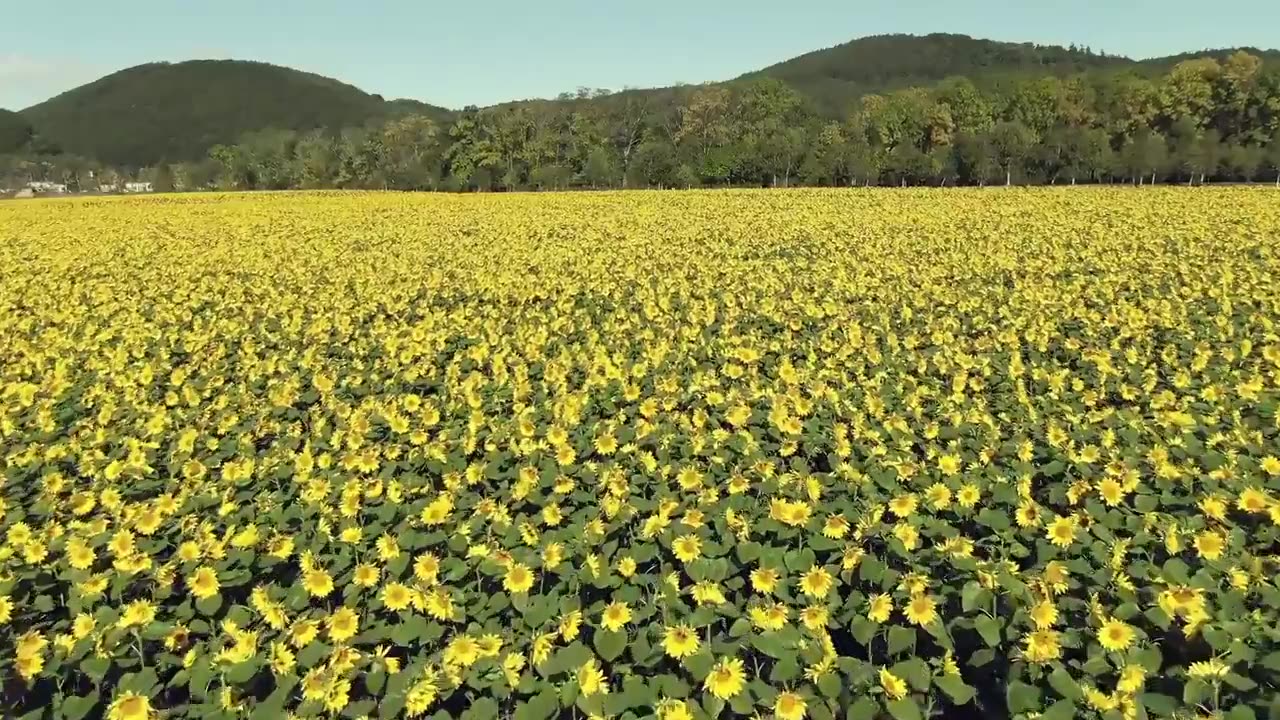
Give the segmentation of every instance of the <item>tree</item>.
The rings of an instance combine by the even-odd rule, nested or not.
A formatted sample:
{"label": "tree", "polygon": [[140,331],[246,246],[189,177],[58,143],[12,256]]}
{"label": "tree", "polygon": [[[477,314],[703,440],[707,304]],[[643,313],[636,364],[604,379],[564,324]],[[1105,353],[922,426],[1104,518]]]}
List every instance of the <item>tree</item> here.
{"label": "tree", "polygon": [[632,184],[641,184],[652,187],[672,187],[688,183],[682,183],[679,174],[680,163],[675,149],[670,143],[659,140],[645,141],[636,148],[629,172],[634,176]]}
{"label": "tree", "polygon": [[1000,169],[989,141],[989,132],[963,132],[957,136],[953,152],[957,174],[961,181],[971,184],[984,185],[995,177]]}
{"label": "tree", "polygon": [[1271,173],[1274,173],[1277,188],[1280,188],[1280,132],[1271,137],[1266,149],[1265,162]]}
{"label": "tree", "polygon": [[584,182],[592,188],[605,187],[611,187],[618,183],[623,176],[614,160],[614,157],[610,150],[603,147],[597,147],[591,151],[584,166],[582,174]]}
{"label": "tree", "polygon": [[1261,147],[1250,145],[1231,144],[1226,150],[1224,157],[1223,164],[1233,178],[1239,179],[1249,183],[1255,179],[1264,160],[1264,152]]}
{"label": "tree", "polygon": [[8,110],[0,109],[0,154],[17,153],[27,149],[35,135],[33,127],[22,115]]}
{"label": "tree", "polygon": [[1031,151],[1036,139],[1033,131],[1018,121],[1004,121],[994,125],[989,134],[989,141],[993,158],[998,166],[1004,172],[1006,186],[1011,185],[1013,175],[1015,170],[1021,171]]}
{"label": "tree", "polygon": [[143,174],[143,179],[152,184],[152,189],[156,192],[173,192],[175,189],[175,181],[173,172],[169,165],[163,162],[153,167],[146,170]]}
{"label": "tree", "polygon": [[1155,183],[1161,173],[1165,171],[1169,163],[1169,152],[1167,143],[1162,135],[1149,129],[1142,129],[1121,149],[1119,160],[1121,166],[1135,184],[1142,184],[1145,175],[1150,174],[1151,183]]}
{"label": "tree", "polygon": [[952,77],[942,82],[935,91],[935,96],[938,103],[947,107],[955,132],[974,134],[988,131],[994,123],[993,115],[994,111],[991,103],[967,77]]}
{"label": "tree", "polygon": [[412,114],[390,120],[382,127],[381,140],[386,153],[387,175],[390,187],[403,190],[426,189],[433,188],[437,180],[439,166],[437,134],[439,129],[434,120],[424,115]]}

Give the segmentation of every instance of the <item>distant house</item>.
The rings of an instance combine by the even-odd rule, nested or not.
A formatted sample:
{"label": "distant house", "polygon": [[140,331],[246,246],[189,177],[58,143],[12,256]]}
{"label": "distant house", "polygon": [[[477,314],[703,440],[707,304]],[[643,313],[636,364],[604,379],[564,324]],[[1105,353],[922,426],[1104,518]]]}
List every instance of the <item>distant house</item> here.
{"label": "distant house", "polygon": [[28,183],[27,187],[34,192],[57,193],[67,193],[67,185],[63,183],[57,183],[46,181],[33,181]]}
{"label": "distant house", "polygon": [[124,185],[124,191],[130,193],[153,192],[153,183],[149,182],[126,182]]}
{"label": "distant house", "polygon": [[120,189],[118,185],[114,184],[100,184],[98,187],[98,191],[102,193],[111,193],[118,192]]}

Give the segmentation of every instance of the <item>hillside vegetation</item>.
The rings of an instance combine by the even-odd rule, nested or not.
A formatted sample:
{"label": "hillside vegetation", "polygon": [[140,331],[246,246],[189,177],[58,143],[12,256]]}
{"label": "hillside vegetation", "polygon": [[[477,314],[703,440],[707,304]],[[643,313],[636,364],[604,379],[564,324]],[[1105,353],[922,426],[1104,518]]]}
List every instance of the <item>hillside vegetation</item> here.
{"label": "hillside vegetation", "polygon": [[[200,60],[178,63],[155,63],[125,69],[64,93],[22,112],[45,135],[67,152],[92,157],[104,163],[137,166],[202,158],[213,145],[237,141],[244,133],[269,128],[303,131],[319,127],[337,128],[357,125],[398,111],[380,97],[330,78],[264,63],[226,60]],[[416,103],[415,111],[442,111],[432,106]]]}
{"label": "hillside vegetation", "polygon": [[750,185],[947,184],[1251,180],[1280,173],[1280,55],[1274,51],[1213,50],[1139,61],[1078,48],[997,42],[956,35],[868,37],[804,55],[725,82],[615,92],[584,87],[557,97],[451,111],[414,100],[387,100],[331,79],[260,63],[213,61],[149,65],[122,71],[30,108],[0,127],[11,149],[0,153],[0,186],[48,178],[82,188],[88,178],[146,175],[163,189],[339,187],[482,190]]}

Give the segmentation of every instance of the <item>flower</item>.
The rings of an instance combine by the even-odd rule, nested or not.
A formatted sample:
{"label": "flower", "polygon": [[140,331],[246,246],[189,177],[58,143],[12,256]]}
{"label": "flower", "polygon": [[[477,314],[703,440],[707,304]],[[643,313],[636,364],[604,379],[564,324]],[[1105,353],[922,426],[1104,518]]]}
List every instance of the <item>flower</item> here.
{"label": "flower", "polygon": [[806,703],[803,697],[793,692],[786,691],[778,694],[774,704],[774,715],[779,720],[802,720],[806,714]]}
{"label": "flower", "polygon": [[221,585],[215,571],[207,566],[201,566],[194,571],[187,581],[191,594],[200,601],[217,595]]}
{"label": "flower", "polygon": [[632,613],[628,606],[625,602],[615,601],[603,609],[601,617],[601,624],[606,630],[615,631],[621,630],[632,618]]}
{"label": "flower", "polygon": [[892,600],[888,595],[882,594],[876,594],[869,597],[867,616],[871,621],[878,623],[885,623],[889,618],[893,608]]}
{"label": "flower", "polygon": [[130,692],[124,692],[115,698],[110,705],[107,714],[108,720],[148,720],[153,714],[149,699],[145,696]]}
{"label": "flower", "polygon": [[1023,639],[1025,647],[1024,652],[1028,661],[1036,663],[1045,663],[1059,659],[1061,655],[1060,633],[1050,629],[1041,629],[1025,635]]}
{"label": "flower", "polygon": [[886,668],[881,668],[878,675],[879,682],[888,697],[894,700],[900,699],[906,696],[908,689],[905,681],[898,677]]}
{"label": "flower", "polygon": [[1187,674],[1192,677],[1204,679],[1220,679],[1226,676],[1231,667],[1216,657],[1213,657],[1206,661],[1193,662],[1188,668]]}
{"label": "flower", "polygon": [[700,646],[700,641],[694,629],[686,625],[677,625],[665,629],[662,641],[664,651],[668,656],[679,659],[695,654]]}
{"label": "flower", "polygon": [[303,574],[302,583],[305,590],[314,597],[324,597],[332,593],[334,586],[331,576],[325,571],[319,568],[313,568]]}
{"label": "flower", "polygon": [[721,700],[729,700],[742,691],[746,683],[746,675],[743,661],[738,658],[721,658],[704,680],[704,689]]}
{"label": "flower", "polygon": [[1046,531],[1046,537],[1050,543],[1059,548],[1066,548],[1070,546],[1074,539],[1076,529],[1075,520],[1071,517],[1059,517],[1050,522]]}
{"label": "flower", "polygon": [[327,619],[329,639],[335,643],[341,643],[355,636],[358,630],[358,617],[352,609],[344,606],[336,611]]}
{"label": "flower", "polygon": [[1208,560],[1215,560],[1220,559],[1226,544],[1225,540],[1220,532],[1214,531],[1205,531],[1200,533],[1195,537],[1194,544],[1198,555]]}
{"label": "flower", "polygon": [[682,535],[673,542],[673,551],[677,558],[684,563],[688,563],[693,561],[700,557],[701,551],[701,541],[696,535]]}
{"label": "flower", "polygon": [[594,657],[587,660],[577,671],[577,678],[582,695],[588,697],[598,694],[607,694],[609,690],[608,682],[598,665],[597,661]]}
{"label": "flower", "polygon": [[668,698],[664,698],[657,703],[657,720],[693,720],[693,715],[686,701]]}
{"label": "flower", "polygon": [[412,601],[413,595],[410,588],[398,582],[392,582],[385,586],[382,593],[382,600],[385,607],[390,610],[397,612],[407,609]]}
{"label": "flower", "polygon": [[777,570],[770,568],[758,568],[751,571],[750,578],[753,589],[757,592],[763,594],[771,594],[776,590],[779,580],[779,574]]}
{"label": "flower", "polygon": [[800,580],[800,590],[807,596],[817,598],[825,597],[830,591],[834,585],[834,579],[830,572],[820,566],[815,566],[806,571]]}
{"label": "flower", "polygon": [[507,569],[503,579],[503,585],[506,590],[511,593],[526,593],[532,588],[534,581],[534,575],[530,568],[520,563],[512,563]]}
{"label": "flower", "polygon": [[939,618],[936,610],[936,601],[927,594],[917,594],[909,600],[904,609],[904,613],[908,621],[924,627],[934,622]]}
{"label": "flower", "polygon": [[1125,650],[1132,644],[1135,633],[1132,627],[1122,621],[1112,618],[1104,622],[1098,633],[1098,639],[1103,648],[1109,651],[1118,652]]}

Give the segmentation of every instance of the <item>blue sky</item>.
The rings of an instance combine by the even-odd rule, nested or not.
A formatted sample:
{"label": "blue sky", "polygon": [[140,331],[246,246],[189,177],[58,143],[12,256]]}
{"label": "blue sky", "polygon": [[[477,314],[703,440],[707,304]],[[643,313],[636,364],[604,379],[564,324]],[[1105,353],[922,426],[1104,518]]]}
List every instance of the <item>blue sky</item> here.
{"label": "blue sky", "polygon": [[1070,0],[1061,3],[960,0],[793,0],[789,2],[746,0],[578,0],[433,2],[426,0],[9,0],[0,25],[0,107],[19,109],[118,69],[149,61],[218,58],[263,60],[328,75],[391,98],[409,97],[451,107],[531,97],[546,97],[581,86],[613,88],[721,80],[806,52],[869,34],[955,32],[994,39],[1080,45],[1138,57],[1233,45],[1280,46],[1280,0],[1239,0],[1221,4],[1222,12],[1191,0]]}

